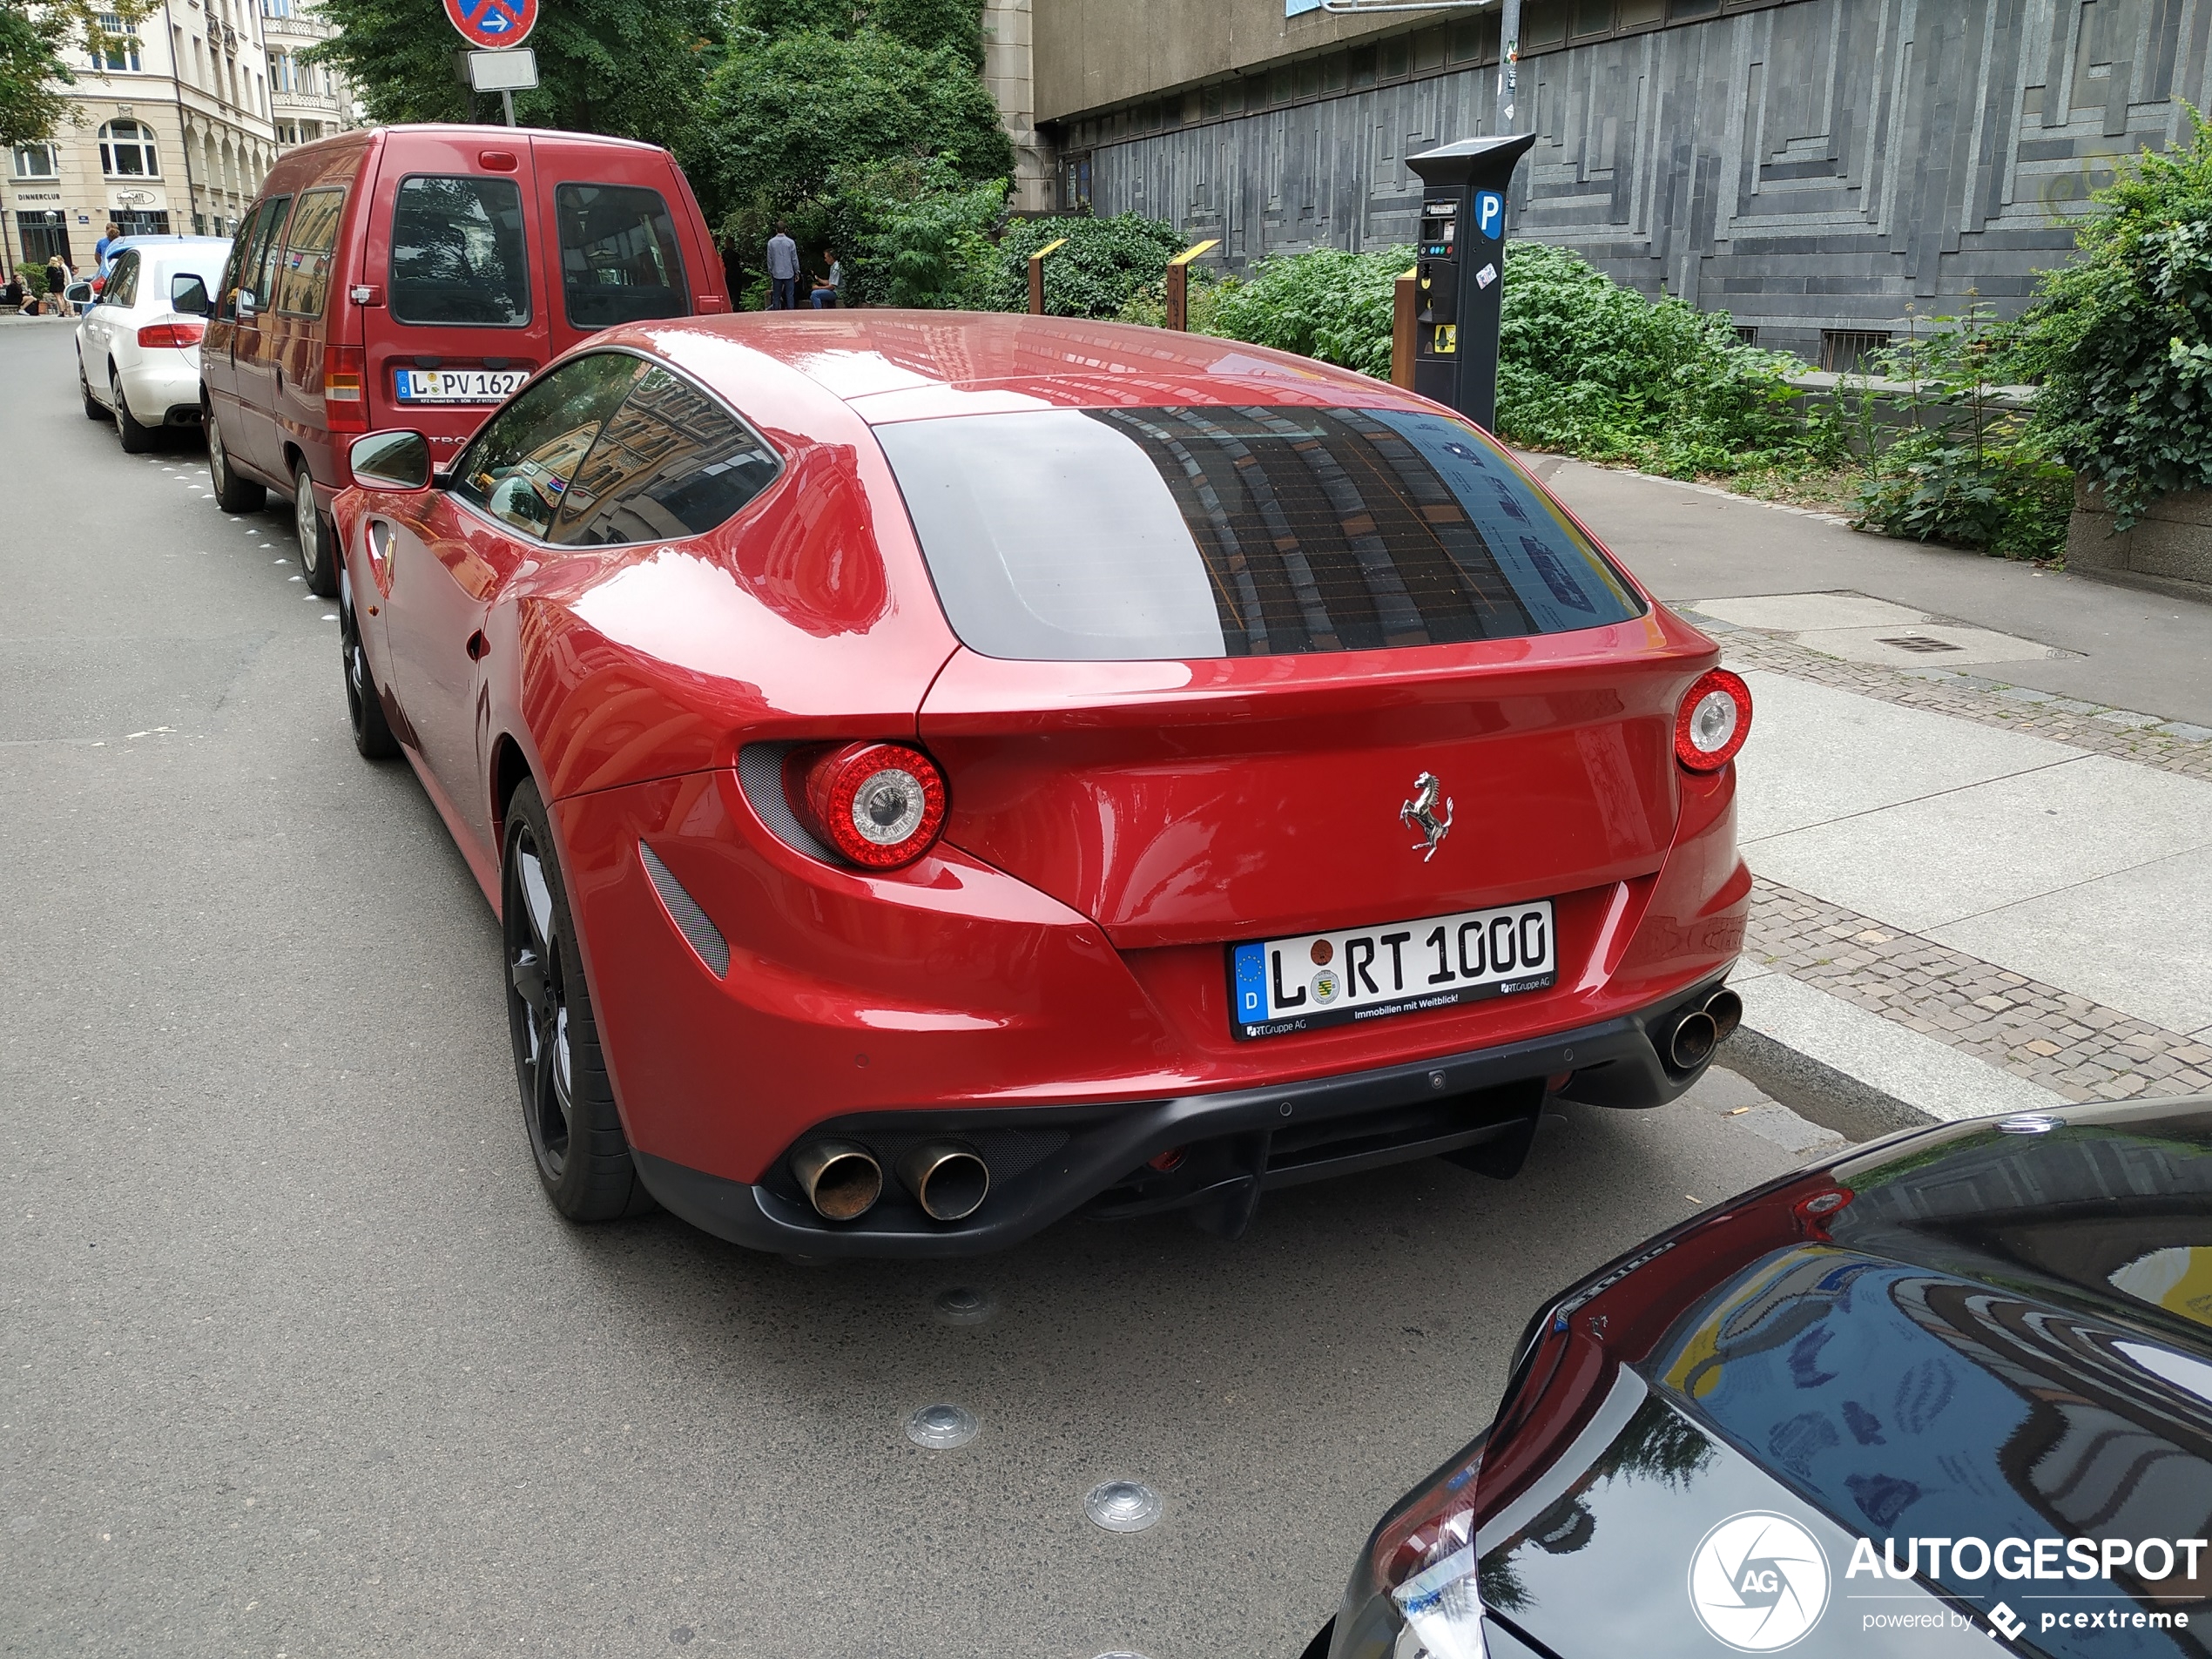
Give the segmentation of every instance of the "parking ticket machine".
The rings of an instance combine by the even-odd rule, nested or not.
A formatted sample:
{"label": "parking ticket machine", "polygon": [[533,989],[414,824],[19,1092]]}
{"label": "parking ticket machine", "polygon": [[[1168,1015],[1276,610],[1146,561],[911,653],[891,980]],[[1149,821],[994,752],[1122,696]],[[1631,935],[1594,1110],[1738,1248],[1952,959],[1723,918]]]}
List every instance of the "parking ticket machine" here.
{"label": "parking ticket machine", "polygon": [[1417,255],[1414,389],[1466,415],[1487,430],[1494,425],[1507,199],[1514,170],[1535,141],[1533,134],[1470,139],[1407,158],[1407,165],[1424,184]]}

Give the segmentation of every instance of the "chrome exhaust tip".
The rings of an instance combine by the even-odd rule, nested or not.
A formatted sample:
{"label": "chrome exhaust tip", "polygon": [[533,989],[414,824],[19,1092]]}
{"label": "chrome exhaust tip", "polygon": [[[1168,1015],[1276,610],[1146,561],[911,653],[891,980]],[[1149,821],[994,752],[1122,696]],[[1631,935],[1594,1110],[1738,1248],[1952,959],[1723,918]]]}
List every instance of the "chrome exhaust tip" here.
{"label": "chrome exhaust tip", "polygon": [[1716,992],[1704,1006],[1703,1011],[1714,1024],[1716,1042],[1726,1040],[1740,1025],[1743,1009],[1740,996],[1732,990],[1723,988]]}
{"label": "chrome exhaust tip", "polygon": [[810,1204],[824,1219],[838,1222],[853,1221],[867,1211],[878,1201],[883,1188],[882,1171],[875,1157],[864,1148],[847,1142],[824,1139],[802,1145],[791,1155],[792,1170]]}
{"label": "chrome exhaust tip", "polygon": [[1702,1010],[1685,1015],[1677,1023],[1669,1040],[1669,1055],[1676,1069],[1685,1071],[1695,1069],[1710,1059],[1717,1041],[1716,1020]]}
{"label": "chrome exhaust tip", "polygon": [[928,1216],[939,1221],[958,1221],[973,1214],[983,1202],[990,1185],[989,1169],[979,1153],[964,1143],[949,1140],[924,1143],[909,1150],[897,1161],[899,1177]]}

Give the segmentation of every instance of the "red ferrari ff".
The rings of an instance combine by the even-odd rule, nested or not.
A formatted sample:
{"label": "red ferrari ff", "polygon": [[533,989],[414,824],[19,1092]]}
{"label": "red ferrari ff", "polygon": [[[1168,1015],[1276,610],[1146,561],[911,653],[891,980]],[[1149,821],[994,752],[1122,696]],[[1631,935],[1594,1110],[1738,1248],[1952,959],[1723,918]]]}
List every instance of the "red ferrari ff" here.
{"label": "red ferrari ff", "polygon": [[1082,320],[876,311],[701,318],[610,329],[557,361],[493,414],[446,473],[410,432],[361,438],[339,502],[344,681],[359,747],[408,756],[502,921],[513,1048],[530,1148],[552,1203],[579,1222],[663,1206],[742,1244],[807,1256],[965,1253],[1008,1244],[1071,1213],[1125,1217],[1177,1208],[1233,1237],[1267,1189],[1434,1154],[1503,1177],[1520,1168],[1548,1096],[1636,1108],[1687,1089],[1739,1008],[1722,983],[1742,941],[1750,880],[1735,846],[1732,766],[1752,713],[1744,685],[1493,441],[1441,407],[1362,376],[1238,343]]}

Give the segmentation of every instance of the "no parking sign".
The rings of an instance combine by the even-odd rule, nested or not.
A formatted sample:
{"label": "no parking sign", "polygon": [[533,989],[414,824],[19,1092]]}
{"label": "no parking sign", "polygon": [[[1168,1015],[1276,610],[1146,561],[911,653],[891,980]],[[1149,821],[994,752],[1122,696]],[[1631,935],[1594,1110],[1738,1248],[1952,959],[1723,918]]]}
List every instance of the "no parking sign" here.
{"label": "no parking sign", "polygon": [[484,50],[499,50],[519,46],[532,30],[538,17],[538,0],[442,0],[446,12],[455,27],[471,44]]}

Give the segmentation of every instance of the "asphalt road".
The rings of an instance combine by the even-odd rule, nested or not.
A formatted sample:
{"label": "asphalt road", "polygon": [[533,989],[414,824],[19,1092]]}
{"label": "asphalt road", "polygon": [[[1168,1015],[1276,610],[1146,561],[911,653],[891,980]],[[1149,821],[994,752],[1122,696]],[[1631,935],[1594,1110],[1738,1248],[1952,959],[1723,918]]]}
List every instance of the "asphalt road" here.
{"label": "asphalt road", "polygon": [[[198,445],[137,460],[79,412],[65,327],[0,327],[0,1097],[8,1106],[0,1252],[0,1654],[124,1656],[718,1652],[764,1656],[1294,1656],[1335,1604],[1355,1550],[1382,1507],[1487,1420],[1514,1337],[1544,1295],[1647,1233],[1797,1161],[1711,1111],[1570,1112],[1509,1185],[1433,1163],[1271,1197],[1244,1241],[1224,1245],[1180,1223],[1065,1225],[1018,1251],[961,1264],[802,1267],[726,1246],[665,1217],[583,1231],[560,1222],[535,1188],[506,1048],[496,924],[408,770],[360,762],[345,732],[333,607],[305,597],[282,505],[237,520],[212,506]],[[1109,1534],[1083,1518],[1085,1491],[1114,1477],[1150,1482],[1166,1511],[1149,1531]],[[941,1399],[973,1411],[981,1432],[961,1450],[923,1452],[902,1436],[907,1413]],[[947,1322],[934,1298],[955,1285],[981,1288],[995,1309],[981,1323]]]}

